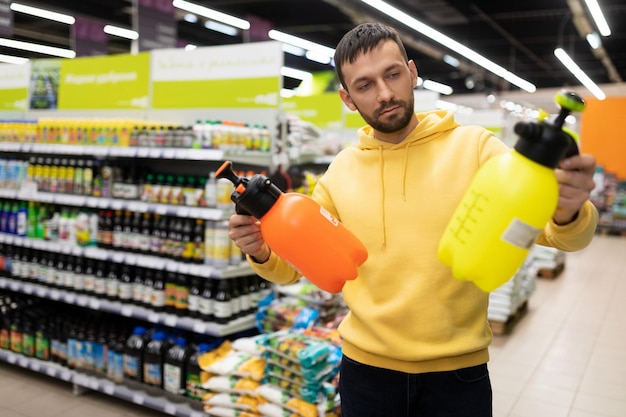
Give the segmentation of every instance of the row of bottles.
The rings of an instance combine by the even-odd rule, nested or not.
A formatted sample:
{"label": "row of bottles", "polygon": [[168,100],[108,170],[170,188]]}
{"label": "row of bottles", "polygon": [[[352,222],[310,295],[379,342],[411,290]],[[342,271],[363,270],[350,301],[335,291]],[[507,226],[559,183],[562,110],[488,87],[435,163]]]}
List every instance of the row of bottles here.
{"label": "row of bottles", "polygon": [[128,380],[144,383],[154,388],[163,389],[167,394],[201,400],[206,391],[201,385],[210,377],[199,367],[198,358],[215,347],[222,340],[204,336],[199,336],[158,327],[152,328],[145,327],[138,323],[127,321],[122,324],[113,316],[99,313],[86,313],[69,306],[60,306],[31,298],[0,293],[0,348],[27,357],[53,362],[65,367],[79,371],[95,373],[116,383],[123,383]]}
{"label": "row of bottles", "polygon": [[256,275],[252,275],[220,280],[209,279],[178,272],[114,263],[68,255],[0,244],[0,276],[17,280],[118,302],[184,317],[198,318],[204,321],[225,325],[239,318],[255,314],[260,300],[267,296],[270,290],[267,282]]}
{"label": "row of bottles", "polygon": [[162,257],[185,263],[212,265],[217,268],[224,268],[230,265],[239,266],[244,258],[241,251],[228,236],[227,220],[218,221],[177,217],[146,212],[134,212],[127,210],[91,209],[6,199],[0,201],[0,232],[25,237],[62,243],[73,246],[88,246]]}
{"label": "row of bottles", "polygon": [[95,119],[64,119],[42,118],[38,120],[16,120],[0,121],[0,142],[73,145],[126,146],[207,149],[218,149],[231,152],[244,151],[253,151],[270,152],[271,132],[266,125],[254,124],[228,120],[198,120],[192,125],[182,125],[177,123],[153,121],[114,119],[109,120]]}
{"label": "row of bottles", "polygon": [[[42,192],[135,200],[151,203],[227,209],[233,209],[230,197],[232,186],[227,180],[215,178],[214,172],[209,172],[205,175],[179,175],[149,171],[139,176],[136,165],[128,161],[99,159],[76,157],[46,157],[40,156],[22,160],[0,158],[0,189],[20,190],[29,186],[38,191]],[[254,171],[236,173],[241,177],[255,175]]]}

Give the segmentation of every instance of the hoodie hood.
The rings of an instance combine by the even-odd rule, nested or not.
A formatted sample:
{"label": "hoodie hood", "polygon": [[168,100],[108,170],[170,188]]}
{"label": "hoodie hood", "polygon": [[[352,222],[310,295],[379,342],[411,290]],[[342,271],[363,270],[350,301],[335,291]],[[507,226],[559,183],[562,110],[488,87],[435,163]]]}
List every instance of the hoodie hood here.
{"label": "hoodie hood", "polygon": [[419,123],[409,134],[404,140],[397,144],[381,141],[375,138],[374,134],[374,130],[371,126],[367,125],[359,129],[358,134],[359,139],[358,148],[363,150],[372,149],[395,149],[427,142],[436,138],[438,134],[459,126],[458,122],[456,122],[452,113],[446,110],[438,110],[424,113],[415,113]]}
{"label": "hoodie hood", "polygon": [[384,155],[385,151],[403,150],[401,187],[402,193],[402,199],[406,202],[406,194],[407,172],[409,149],[411,147],[426,143],[437,138],[440,133],[448,131],[455,128],[460,125],[455,121],[452,113],[445,110],[438,110],[425,113],[416,113],[418,124],[408,135],[404,140],[397,144],[382,141],[375,138],[374,133],[374,129],[368,125],[360,128],[358,132],[359,140],[358,148],[364,150],[377,150],[380,176],[381,198],[380,202],[382,217],[380,222],[382,235],[382,249],[386,249],[387,238],[385,204],[386,195],[385,182],[385,160]]}

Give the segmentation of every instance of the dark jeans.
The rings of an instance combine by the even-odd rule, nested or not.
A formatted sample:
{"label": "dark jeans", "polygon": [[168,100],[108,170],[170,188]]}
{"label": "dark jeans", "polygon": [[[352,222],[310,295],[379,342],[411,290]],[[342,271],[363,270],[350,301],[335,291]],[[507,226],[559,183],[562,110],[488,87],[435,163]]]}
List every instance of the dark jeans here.
{"label": "dark jeans", "polygon": [[341,363],[340,386],[342,417],[492,417],[492,390],[487,365],[485,364],[453,371],[411,374],[364,365],[344,356]]}

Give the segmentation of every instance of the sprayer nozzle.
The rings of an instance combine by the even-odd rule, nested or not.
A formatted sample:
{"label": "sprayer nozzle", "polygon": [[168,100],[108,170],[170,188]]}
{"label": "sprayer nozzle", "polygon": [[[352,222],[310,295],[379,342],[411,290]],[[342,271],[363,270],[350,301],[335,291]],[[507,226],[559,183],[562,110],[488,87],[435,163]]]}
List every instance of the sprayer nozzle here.
{"label": "sprayer nozzle", "polygon": [[232,161],[225,161],[218,169],[215,174],[215,178],[225,178],[232,182],[235,185],[240,184],[241,180],[234,172],[232,168]]}

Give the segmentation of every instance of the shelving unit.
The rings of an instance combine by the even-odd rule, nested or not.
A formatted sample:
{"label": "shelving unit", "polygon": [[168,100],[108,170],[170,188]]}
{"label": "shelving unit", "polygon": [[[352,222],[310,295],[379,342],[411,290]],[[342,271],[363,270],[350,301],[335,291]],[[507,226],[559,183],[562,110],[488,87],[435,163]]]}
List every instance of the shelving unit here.
{"label": "shelving unit", "polygon": [[117,384],[104,378],[79,372],[59,365],[55,363],[27,357],[8,351],[0,349],[0,360],[16,366],[46,375],[73,384],[75,390],[82,388],[100,392],[107,395],[131,402],[135,404],[178,417],[204,417],[205,413],[190,406],[187,402],[175,403],[164,397],[152,396],[143,391],[129,387],[123,384]]}

